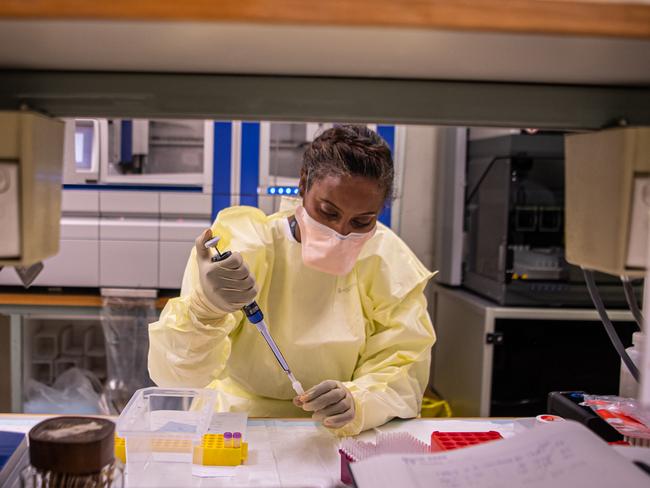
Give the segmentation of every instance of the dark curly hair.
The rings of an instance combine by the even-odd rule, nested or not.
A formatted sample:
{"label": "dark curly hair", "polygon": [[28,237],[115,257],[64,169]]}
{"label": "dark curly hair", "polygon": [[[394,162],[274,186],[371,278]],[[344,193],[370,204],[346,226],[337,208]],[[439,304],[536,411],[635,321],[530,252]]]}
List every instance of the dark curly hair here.
{"label": "dark curly hair", "polygon": [[384,189],[386,200],[392,199],[393,190],[394,166],[391,152],[387,143],[375,132],[363,125],[337,125],[319,135],[307,148],[303,156],[302,163],[301,175],[305,176],[306,184],[305,191],[310,189],[314,182],[326,176],[336,176],[340,175],[361,176],[376,179],[380,187]]}

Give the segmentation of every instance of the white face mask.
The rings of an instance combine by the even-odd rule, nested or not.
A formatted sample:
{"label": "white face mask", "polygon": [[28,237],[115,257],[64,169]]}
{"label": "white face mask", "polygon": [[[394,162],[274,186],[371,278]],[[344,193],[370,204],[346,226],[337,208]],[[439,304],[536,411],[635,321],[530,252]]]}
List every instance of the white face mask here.
{"label": "white face mask", "polygon": [[296,208],[295,216],[301,231],[302,258],[305,265],[314,269],[330,274],[341,276],[348,274],[352,269],[360,253],[363,246],[376,232],[376,224],[371,231],[363,233],[353,233],[343,236],[334,230],[310,217],[302,205]]}

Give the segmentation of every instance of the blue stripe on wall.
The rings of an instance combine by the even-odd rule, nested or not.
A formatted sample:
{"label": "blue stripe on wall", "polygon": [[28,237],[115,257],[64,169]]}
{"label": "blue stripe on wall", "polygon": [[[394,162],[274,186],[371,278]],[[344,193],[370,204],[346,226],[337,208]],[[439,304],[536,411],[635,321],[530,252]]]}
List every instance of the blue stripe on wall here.
{"label": "blue stripe on wall", "polygon": [[[378,134],[386,141],[391,150],[394,160],[395,156],[395,126],[391,125],[378,125],[377,130]],[[391,202],[389,201],[382,212],[379,218],[380,222],[389,227],[391,226]]]}
{"label": "blue stripe on wall", "polygon": [[120,147],[120,163],[123,164],[132,162],[133,158],[132,143],[133,145],[132,126],[132,120],[121,120]]}
{"label": "blue stripe on wall", "polygon": [[230,206],[231,200],[231,182],[232,122],[214,122],[214,137],[213,158],[214,162],[213,171],[212,217],[213,222],[219,211]]}
{"label": "blue stripe on wall", "polygon": [[240,204],[257,207],[258,203],[259,169],[260,147],[260,123],[254,122],[242,122],[242,129],[241,167],[240,180]]}

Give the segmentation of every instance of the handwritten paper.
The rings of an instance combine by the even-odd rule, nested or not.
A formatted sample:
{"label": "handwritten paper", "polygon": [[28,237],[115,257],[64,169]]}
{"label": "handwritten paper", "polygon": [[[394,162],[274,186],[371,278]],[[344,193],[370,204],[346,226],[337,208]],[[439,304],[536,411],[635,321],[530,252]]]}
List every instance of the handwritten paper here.
{"label": "handwritten paper", "polygon": [[579,424],[569,421],[537,427],[512,438],[473,447],[431,455],[398,455],[380,456],[351,465],[356,484],[361,488],[369,487],[410,486],[420,488],[500,488],[507,485],[525,488],[574,488],[578,486],[588,486],[592,488],[623,486],[627,488],[650,487],[650,478],[638,468],[586,428]]}

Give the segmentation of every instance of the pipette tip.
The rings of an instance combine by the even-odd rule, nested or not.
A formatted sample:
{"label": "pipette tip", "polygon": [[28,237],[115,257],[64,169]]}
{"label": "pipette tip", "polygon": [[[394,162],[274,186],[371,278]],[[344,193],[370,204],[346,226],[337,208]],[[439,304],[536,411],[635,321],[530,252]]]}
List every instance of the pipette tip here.
{"label": "pipette tip", "polygon": [[294,390],[298,395],[302,395],[304,394],[304,390],[300,382],[296,380],[297,381],[292,381],[292,386]]}
{"label": "pipette tip", "polygon": [[287,372],[289,378],[292,384],[292,386],[294,390],[298,395],[302,395],[304,394],[304,390],[301,384],[295,377],[291,371]]}

